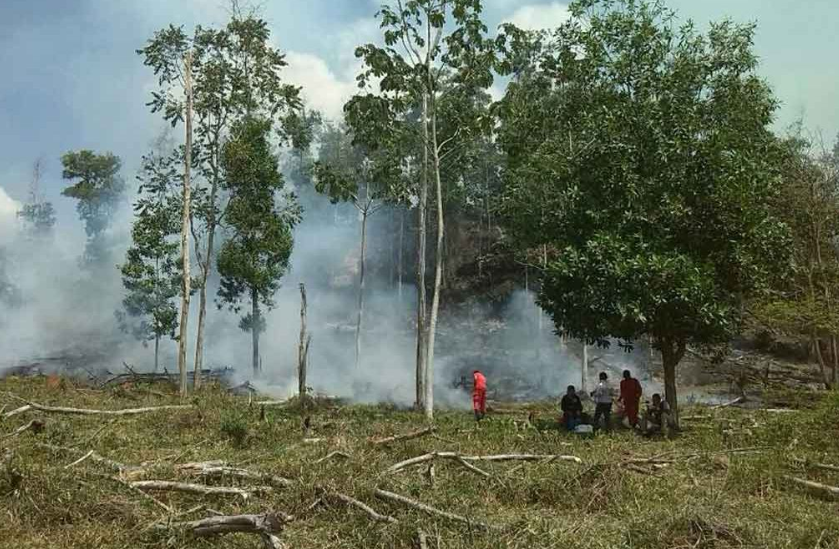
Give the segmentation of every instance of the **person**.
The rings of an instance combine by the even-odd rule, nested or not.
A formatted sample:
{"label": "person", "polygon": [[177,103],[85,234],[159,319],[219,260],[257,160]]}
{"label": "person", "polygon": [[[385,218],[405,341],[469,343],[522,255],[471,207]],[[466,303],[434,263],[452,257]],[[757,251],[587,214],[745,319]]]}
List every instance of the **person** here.
{"label": "person", "polygon": [[566,393],[561,400],[560,407],[563,413],[562,421],[565,427],[569,431],[574,431],[581,422],[581,416],[583,408],[581,400],[577,394],[574,385],[569,385]]}
{"label": "person", "polygon": [[477,369],[473,371],[473,409],[475,416],[477,422],[483,419],[486,413],[486,401],[487,381],[485,376]]}
{"label": "person", "polygon": [[670,408],[669,403],[661,398],[660,394],[657,393],[652,395],[652,403],[648,405],[641,428],[645,433],[650,434],[662,430],[663,427],[669,424],[670,418]]}
{"label": "person", "polygon": [[591,394],[595,403],[595,414],[593,420],[593,425],[597,428],[601,416],[603,417],[606,431],[610,431],[610,420],[612,404],[612,398],[608,383],[608,375],[604,372],[599,373],[599,383],[595,389]]}
{"label": "person", "polygon": [[631,427],[635,427],[638,422],[639,401],[642,395],[642,388],[640,383],[637,379],[633,378],[629,370],[623,370],[623,379],[620,384],[620,395],[619,402],[623,404],[624,413]]}

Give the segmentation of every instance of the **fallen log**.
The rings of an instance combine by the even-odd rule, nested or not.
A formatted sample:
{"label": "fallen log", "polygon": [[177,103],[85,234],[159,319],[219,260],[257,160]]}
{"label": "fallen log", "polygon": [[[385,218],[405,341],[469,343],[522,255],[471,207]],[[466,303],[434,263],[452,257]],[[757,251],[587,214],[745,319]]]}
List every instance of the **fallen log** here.
{"label": "fallen log", "polygon": [[400,435],[396,435],[380,439],[371,439],[370,442],[375,445],[385,445],[401,441],[406,441],[422,437],[434,433],[436,428],[430,427],[424,429]]}
{"label": "fallen log", "polygon": [[805,487],[814,492],[829,499],[839,500],[839,487],[831,486],[791,476],[785,474],[782,478],[799,485]]}
{"label": "fallen log", "polygon": [[440,510],[407,497],[377,488],[375,492],[377,497],[404,505],[424,512],[430,515],[440,517],[449,520],[466,524],[473,527],[479,527],[485,529],[491,528],[488,524],[455,514]]}
{"label": "fallen log", "polygon": [[358,508],[364,512],[373,520],[377,522],[385,522],[394,524],[398,522],[395,518],[377,513],[377,512],[367,505],[362,502],[344,494],[338,493],[333,493],[326,496],[339,501],[347,505]]}
{"label": "fallen log", "polygon": [[134,481],[128,482],[129,486],[143,490],[177,491],[203,495],[238,495],[245,499],[249,498],[256,493],[262,493],[271,491],[271,487],[265,486],[244,488],[232,487],[210,486],[198,484],[156,480],[147,480],[143,481]]}
{"label": "fallen log", "polygon": [[205,477],[230,477],[263,482],[267,482],[274,485],[285,486],[289,486],[293,484],[291,480],[281,477],[229,466],[226,462],[220,461],[188,463],[177,466],[177,470]]}
{"label": "fallen log", "polygon": [[32,409],[32,406],[27,404],[18,408],[5,413],[3,416],[4,420],[19,414],[24,413]]}
{"label": "fallen log", "polygon": [[207,537],[232,533],[252,533],[260,535],[265,546],[271,549],[279,549],[283,546],[280,540],[273,534],[281,531],[288,517],[277,513],[265,513],[260,515],[215,516],[195,521],[155,525],[156,529],[182,529],[190,531],[195,537]]}
{"label": "fallen log", "polygon": [[0,438],[0,440],[4,440],[18,436],[23,433],[30,430],[36,433],[40,432],[44,427],[44,422],[37,420],[32,420],[28,423],[20,427],[14,431],[5,435]]}
{"label": "fallen log", "polygon": [[193,409],[194,405],[166,405],[162,406],[115,410],[82,409],[78,408],[46,406],[15,397],[23,402],[26,402],[33,409],[50,413],[60,413],[82,415],[104,415],[121,416],[134,415],[159,411]]}

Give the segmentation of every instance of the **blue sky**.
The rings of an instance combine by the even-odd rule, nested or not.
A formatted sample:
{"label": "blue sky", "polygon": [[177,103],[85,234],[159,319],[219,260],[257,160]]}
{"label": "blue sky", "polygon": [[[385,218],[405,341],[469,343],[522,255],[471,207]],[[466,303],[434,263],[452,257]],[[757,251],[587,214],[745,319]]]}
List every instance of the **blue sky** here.
{"label": "blue sky", "polygon": [[[135,52],[154,31],[172,22],[189,28],[196,24],[222,24],[226,18],[225,0],[0,0],[0,144],[0,233],[10,230],[2,221],[15,206],[10,200],[25,201],[33,161],[40,156],[46,161],[42,193],[55,203],[62,223],[74,219],[72,200],[62,198],[59,156],[65,151],[83,148],[112,151],[124,158],[126,180],[132,185],[138,160],[163,125],[144,105],[156,82]],[[839,73],[836,69],[839,47],[835,26],[839,18],[839,0],[668,0],[683,18],[692,18],[701,24],[728,16],[739,22],[758,22],[755,50],[762,58],[761,73],[773,87],[782,103],[777,125],[782,128],[802,116],[808,127],[832,139],[839,129]],[[288,79],[304,87],[304,96],[314,107],[337,116],[344,100],[354,89],[355,62],[352,51],[356,45],[376,39],[378,31],[374,15],[380,2],[376,0],[263,0],[262,5],[277,45],[289,55]],[[563,4],[550,0],[485,0],[486,20],[491,29],[506,19],[528,26],[554,26],[567,15]]]}

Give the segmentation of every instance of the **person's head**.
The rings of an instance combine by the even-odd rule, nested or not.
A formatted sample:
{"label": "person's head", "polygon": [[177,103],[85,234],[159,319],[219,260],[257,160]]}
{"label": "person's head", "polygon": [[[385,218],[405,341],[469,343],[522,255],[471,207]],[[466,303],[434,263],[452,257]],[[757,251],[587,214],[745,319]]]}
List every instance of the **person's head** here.
{"label": "person's head", "polygon": [[624,379],[630,379],[631,377],[631,373],[629,370],[625,370],[624,369],[623,374]]}
{"label": "person's head", "polygon": [[652,399],[653,404],[655,405],[659,405],[661,402],[661,398],[660,394],[656,393],[657,394],[653,394]]}
{"label": "person's head", "polygon": [[473,375],[479,374],[480,372],[480,371],[476,369],[474,370],[473,371]]}
{"label": "person's head", "polygon": [[569,385],[567,388],[567,394],[570,395],[574,395],[575,393],[575,388],[573,385]]}
{"label": "person's head", "polygon": [[606,372],[601,372],[599,375],[600,382],[601,381],[606,381],[608,378]]}

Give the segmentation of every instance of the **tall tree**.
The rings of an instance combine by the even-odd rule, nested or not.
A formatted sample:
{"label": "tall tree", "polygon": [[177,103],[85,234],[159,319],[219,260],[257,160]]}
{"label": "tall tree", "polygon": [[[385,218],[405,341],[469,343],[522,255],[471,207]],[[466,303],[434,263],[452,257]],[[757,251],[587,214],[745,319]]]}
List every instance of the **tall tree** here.
{"label": "tall tree", "polygon": [[76,152],[68,152],[61,157],[63,168],[62,178],[74,182],[62,191],[63,195],[77,200],[77,212],[84,223],[87,239],[83,261],[86,266],[102,265],[106,261],[109,251],[105,233],[109,227],[113,216],[123,196],[125,184],[119,173],[121,166],[121,160],[111,153],[97,154],[89,149]]}
{"label": "tall tree", "polygon": [[160,146],[157,151],[151,153],[143,158],[139,180],[139,197],[134,205],[135,219],[132,229],[132,245],[127,252],[125,263],[119,266],[126,295],[123,300],[123,310],[117,311],[117,318],[123,331],[129,332],[144,343],[154,340],[154,370],[158,371],[160,339],[167,336],[174,338],[178,323],[178,312],[175,301],[180,292],[180,267],[178,263],[179,242],[176,237],[180,234],[181,224],[180,214],[182,210],[177,190],[180,184],[178,167],[179,159]]}
{"label": "tall tree", "polygon": [[52,231],[55,224],[55,211],[51,202],[44,200],[40,190],[40,183],[43,173],[43,160],[40,158],[34,161],[32,179],[30,183],[29,201],[25,204],[17,214],[24,223],[24,230],[27,235],[36,239],[48,236]]}
{"label": "tall tree", "polygon": [[343,128],[328,126],[321,137],[319,159],[314,170],[317,179],[316,188],[319,192],[328,195],[333,203],[351,202],[361,217],[360,237],[359,276],[355,346],[355,368],[359,367],[361,357],[364,303],[368,219],[382,208],[387,202],[395,203],[406,199],[407,190],[404,186],[398,161],[380,151],[376,154],[353,142],[352,136]]}
{"label": "tall tree", "polygon": [[690,22],[674,29],[672,13],[657,2],[581,0],[571,4],[572,19],[551,34],[538,55],[512,55],[513,60],[537,60],[525,70],[531,76],[511,85],[499,108],[501,123],[499,140],[508,156],[503,209],[510,232],[519,244],[529,247],[548,244],[560,252],[546,267],[538,302],[552,317],[557,329],[590,344],[608,345],[609,336],[628,342],[649,334],[663,357],[666,399],[677,413],[676,368],[688,345],[723,341],[736,331],[742,319],[744,298],[764,291],[787,263],[788,229],[772,215],[771,200],[778,190],[778,147],[770,128],[777,101],[756,73],[757,60],[751,49],[754,27],[725,22],[712,24],[707,34],[697,33]]}
{"label": "tall tree", "polygon": [[177,91],[183,84],[179,67],[186,51],[193,52],[193,106],[195,114],[195,167],[200,178],[195,181],[194,213],[192,227],[199,274],[198,280],[199,304],[194,367],[196,386],[200,383],[207,309],[207,285],[216,256],[216,233],[224,218],[224,198],[220,184],[224,176],[221,164],[222,149],[233,125],[249,113],[262,115],[278,122],[276,127],[282,139],[302,148],[312,127],[312,118],[298,112],[300,108],[299,88],[283,83],[281,73],[286,64],[284,55],[271,45],[271,36],[268,24],[253,13],[244,13],[234,1],[230,21],[221,29],[197,27],[190,36],[181,28],[172,26],[157,32],[144,48],[138,51],[160,77],[161,90],[152,94],[152,111],[162,112],[165,118],[175,124],[183,119],[184,104]]}
{"label": "tall tree", "polygon": [[[371,144],[374,140],[371,131],[385,129],[403,120],[405,111],[420,105],[421,113],[420,135],[422,176],[419,191],[418,288],[419,292],[417,376],[425,388],[423,405],[427,419],[433,419],[434,348],[442,278],[444,233],[443,178],[443,162],[475,129],[476,119],[467,112],[462,112],[448,124],[449,136],[443,136],[439,105],[446,90],[476,90],[489,88],[493,79],[494,52],[486,35],[487,29],[481,20],[482,4],[480,0],[398,0],[392,4],[383,6],[380,14],[385,42],[385,47],[368,44],[357,49],[356,55],[364,61],[365,67],[358,79],[360,86],[365,87],[378,80],[379,94],[359,97],[350,105],[378,115],[364,123],[366,129],[350,122],[354,132]],[[429,178],[434,183],[437,229],[434,288],[429,317],[425,318],[425,282],[424,277],[425,245],[425,213]],[[365,122],[359,117],[354,117],[357,122]]]}
{"label": "tall tree", "polygon": [[299,221],[300,213],[294,195],[286,195],[284,204],[278,204],[278,194],[284,189],[284,182],[278,168],[278,159],[272,151],[270,140],[271,122],[262,118],[247,117],[234,128],[232,136],[223,149],[222,162],[225,175],[224,188],[230,195],[225,221],[232,233],[219,252],[218,265],[221,281],[218,295],[221,302],[237,313],[241,310],[243,301],[250,301],[250,311],[240,320],[240,328],[252,334],[252,364],[255,377],[259,375],[261,368],[259,349],[260,334],[266,327],[262,308],[271,309],[274,305],[273,297],[287,268],[293,244],[292,228]]}

